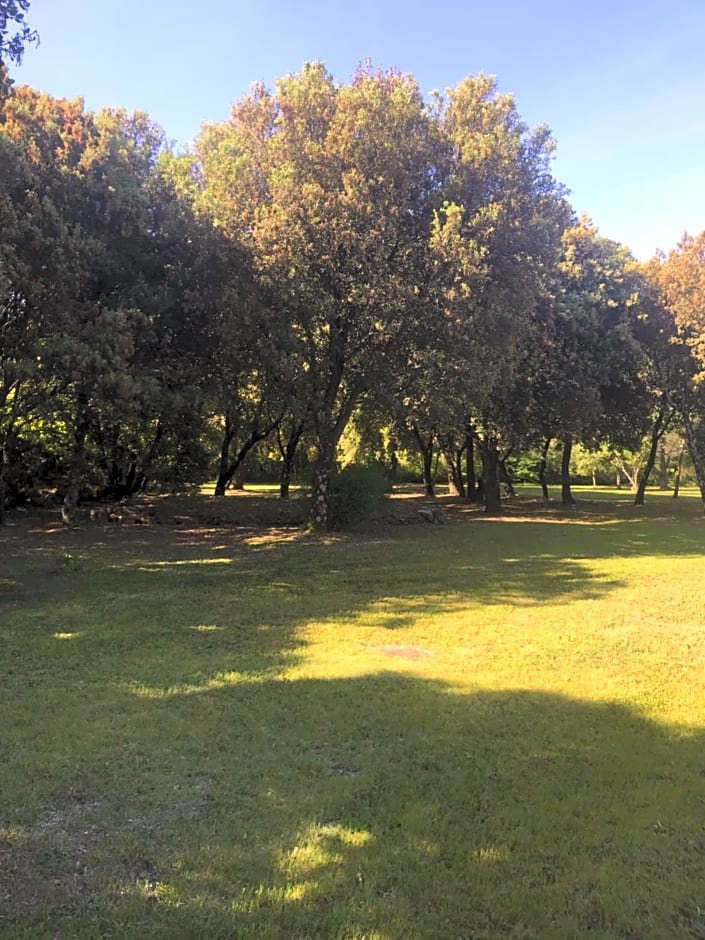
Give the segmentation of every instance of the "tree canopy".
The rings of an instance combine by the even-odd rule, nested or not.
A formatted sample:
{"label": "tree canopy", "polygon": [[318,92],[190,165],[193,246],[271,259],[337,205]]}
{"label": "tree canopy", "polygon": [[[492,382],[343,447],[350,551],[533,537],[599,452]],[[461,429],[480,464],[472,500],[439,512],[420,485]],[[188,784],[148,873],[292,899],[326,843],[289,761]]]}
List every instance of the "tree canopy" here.
{"label": "tree canopy", "polygon": [[[0,509],[50,490],[60,495],[69,522],[80,499],[128,496],[147,486],[178,487],[212,478],[222,496],[255,453],[280,460],[283,496],[300,452],[313,490],[312,525],[328,526],[342,442],[352,422],[373,452],[418,451],[428,494],[433,492],[433,456],[443,455],[451,492],[484,499],[488,511],[500,511],[500,481],[512,486],[505,464],[513,456],[536,451],[540,477],[553,440],[564,448],[564,500],[572,499],[567,475],[573,443],[636,450],[647,433],[654,453],[667,428],[682,428],[704,488],[702,376],[705,372],[705,235],[685,237],[670,255],[639,266],[625,247],[601,236],[588,218],[576,219],[551,167],[553,142],[547,127],[528,128],[492,78],[476,75],[426,101],[412,76],[362,65],[348,83],[338,83],[319,61],[267,88],[259,84],[233,105],[227,121],[205,126],[189,151],[176,155],[148,114],[116,108],[89,112],[81,100],[56,99],[26,87],[6,86],[0,122]],[[23,22],[28,3],[3,1],[0,19],[3,52],[17,59],[9,31],[18,23],[20,44],[32,38]]]}

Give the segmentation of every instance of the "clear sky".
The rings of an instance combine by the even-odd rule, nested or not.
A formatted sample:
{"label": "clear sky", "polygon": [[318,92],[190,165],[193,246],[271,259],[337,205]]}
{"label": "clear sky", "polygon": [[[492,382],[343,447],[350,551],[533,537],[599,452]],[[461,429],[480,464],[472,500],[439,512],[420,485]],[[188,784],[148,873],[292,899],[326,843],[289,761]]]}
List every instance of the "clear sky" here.
{"label": "clear sky", "polygon": [[145,109],[178,144],[186,144],[204,122],[226,119],[229,104],[246,92],[253,81],[263,80],[271,87],[276,77],[300,69],[304,62],[321,58],[339,81],[347,81],[361,60],[413,73],[424,93],[454,85],[465,76],[481,72],[496,75],[501,91],[514,92],[519,112],[529,124],[548,123],[558,143],[554,174],[571,189],[574,209],[587,212],[605,235],[627,244],[638,257],[648,258],[656,248],[672,248],[685,228],[693,234],[705,229],[705,0],[449,0],[436,4],[420,0],[116,0],[32,0],[28,20],[41,34],[41,47],[29,50],[13,77],[59,97],[82,95],[91,110],[106,105]]}

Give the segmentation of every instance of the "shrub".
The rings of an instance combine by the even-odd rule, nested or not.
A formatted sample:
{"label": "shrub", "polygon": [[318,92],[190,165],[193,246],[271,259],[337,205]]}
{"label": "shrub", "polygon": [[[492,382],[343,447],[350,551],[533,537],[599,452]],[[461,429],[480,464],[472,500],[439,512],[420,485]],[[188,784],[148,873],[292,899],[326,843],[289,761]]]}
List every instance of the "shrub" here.
{"label": "shrub", "polygon": [[361,520],[371,512],[384,496],[390,492],[391,487],[389,479],[379,467],[350,464],[338,473],[333,482],[331,490],[331,522],[335,528],[346,528]]}
{"label": "shrub", "polygon": [[64,553],[60,558],[60,567],[64,574],[74,574],[80,571],[82,566],[82,560],[79,556],[68,553]]}

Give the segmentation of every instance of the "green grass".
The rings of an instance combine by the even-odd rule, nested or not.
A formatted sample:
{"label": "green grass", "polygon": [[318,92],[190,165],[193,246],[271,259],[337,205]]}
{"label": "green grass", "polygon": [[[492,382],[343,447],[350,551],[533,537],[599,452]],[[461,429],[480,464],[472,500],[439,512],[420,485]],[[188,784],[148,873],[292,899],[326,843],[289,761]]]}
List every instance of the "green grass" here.
{"label": "green grass", "polygon": [[[230,497],[235,496],[240,497],[251,494],[275,498],[279,498],[280,486],[278,483],[257,483],[247,482],[243,490],[227,489],[226,496]],[[305,495],[306,488],[303,484],[295,483],[290,483],[290,497],[293,499]],[[208,496],[212,496],[215,488],[215,481],[213,481],[198,487],[198,491],[201,495]]]}
{"label": "green grass", "polygon": [[466,938],[705,938],[705,524],[694,496],[674,502],[650,493],[647,510],[632,510],[628,495],[611,490],[572,513],[548,512],[518,500],[503,521],[468,512],[448,526],[389,526],[366,536],[248,538],[227,529],[201,534],[156,527],[42,534],[0,533],[0,936],[11,938]]}

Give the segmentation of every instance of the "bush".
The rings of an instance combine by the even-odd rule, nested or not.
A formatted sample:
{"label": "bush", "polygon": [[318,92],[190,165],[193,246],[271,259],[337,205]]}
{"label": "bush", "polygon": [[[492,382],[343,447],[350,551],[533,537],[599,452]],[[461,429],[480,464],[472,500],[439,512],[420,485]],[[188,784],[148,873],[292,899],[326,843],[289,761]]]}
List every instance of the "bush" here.
{"label": "bush", "polygon": [[347,466],[337,474],[332,484],[330,510],[332,525],[336,528],[346,528],[361,520],[371,512],[375,507],[391,490],[390,480],[379,467],[352,464]]}

